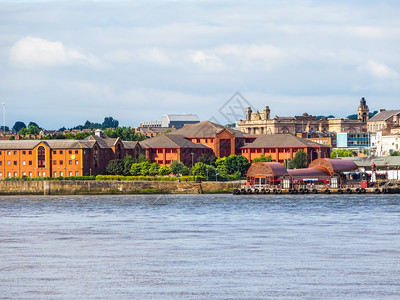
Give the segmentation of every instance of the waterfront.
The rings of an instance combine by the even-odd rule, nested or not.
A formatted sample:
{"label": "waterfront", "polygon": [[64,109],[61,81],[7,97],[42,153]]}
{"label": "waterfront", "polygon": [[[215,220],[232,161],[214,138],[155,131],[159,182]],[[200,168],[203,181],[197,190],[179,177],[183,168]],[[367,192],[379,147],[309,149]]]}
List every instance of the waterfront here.
{"label": "waterfront", "polygon": [[120,195],[114,196],[14,196],[0,198],[0,292],[2,299],[65,299],[69,298],[100,299],[230,298],[299,299],[398,299],[400,295],[400,226],[400,200],[398,195],[253,195],[242,196],[221,195]]}

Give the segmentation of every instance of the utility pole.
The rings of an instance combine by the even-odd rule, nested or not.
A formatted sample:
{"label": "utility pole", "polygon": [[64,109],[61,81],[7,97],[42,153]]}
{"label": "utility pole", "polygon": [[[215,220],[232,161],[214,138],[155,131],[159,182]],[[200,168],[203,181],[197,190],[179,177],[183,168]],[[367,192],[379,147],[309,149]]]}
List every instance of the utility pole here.
{"label": "utility pole", "polygon": [[6,103],[4,102],[2,102],[3,108],[3,134],[5,134],[5,107]]}

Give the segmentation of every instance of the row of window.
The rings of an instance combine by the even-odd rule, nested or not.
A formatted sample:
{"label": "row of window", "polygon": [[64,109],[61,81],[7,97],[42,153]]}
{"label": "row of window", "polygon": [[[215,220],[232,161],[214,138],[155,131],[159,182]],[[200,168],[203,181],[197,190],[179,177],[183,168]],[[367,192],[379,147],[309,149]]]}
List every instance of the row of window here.
{"label": "row of window", "polygon": [[[14,166],[18,165],[18,162],[16,161],[7,161],[7,165],[9,166],[14,165]],[[39,162],[39,166],[44,167],[45,165],[44,161],[42,160],[40,161]],[[63,160],[59,160],[58,163],[59,165],[63,165]],[[27,165],[27,161],[22,161],[22,164],[23,166]],[[69,165],[73,165],[73,161],[71,160],[69,160],[68,163]],[[53,165],[57,165],[57,160],[53,160]],[[79,161],[77,160],[75,160],[75,165],[79,165]],[[28,161],[28,165],[32,165],[32,161]],[[0,166],[2,165],[2,161],[0,161]]]}
{"label": "row of window", "polygon": [[[63,154],[63,150],[58,150],[59,155],[60,154]],[[69,155],[70,154],[73,154],[73,150],[68,150]],[[57,150],[53,150],[53,154],[57,154]],[[74,153],[77,154],[78,154],[78,150],[74,150]]]}
{"label": "row of window", "polygon": [[[53,177],[63,177],[64,175],[64,171],[56,172],[57,171],[53,172]],[[18,173],[16,172],[7,172],[7,177],[9,178],[14,177],[18,177]],[[69,171],[68,174],[69,177],[75,176],[79,176],[79,172],[77,171],[76,170],[74,174],[72,171]],[[22,176],[27,176],[32,177],[32,172],[22,172]],[[38,177],[46,177],[46,173],[44,172],[38,172]],[[4,173],[0,172],[0,178],[3,178],[3,174]]]}
{"label": "row of window", "polygon": [[[14,150],[15,151],[7,151],[7,155],[12,155],[10,154],[17,155],[18,151]],[[22,153],[22,155],[26,155],[27,151],[29,155],[33,154],[32,153],[32,151],[28,151],[23,150]],[[3,153],[3,151],[0,151],[0,155],[4,154]],[[5,150],[4,152],[6,152]]]}
{"label": "row of window", "polygon": [[[177,149],[165,149],[165,153],[177,153]],[[157,149],[156,153],[163,153],[163,149]]]}

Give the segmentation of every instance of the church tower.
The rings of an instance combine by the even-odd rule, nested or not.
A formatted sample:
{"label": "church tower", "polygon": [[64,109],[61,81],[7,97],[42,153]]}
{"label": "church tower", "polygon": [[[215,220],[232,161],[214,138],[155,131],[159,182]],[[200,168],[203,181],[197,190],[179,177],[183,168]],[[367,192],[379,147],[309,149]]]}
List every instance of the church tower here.
{"label": "church tower", "polygon": [[358,120],[359,120],[364,123],[368,121],[369,117],[369,109],[367,105],[366,106],[366,101],[364,97],[361,98],[360,104],[358,108]]}

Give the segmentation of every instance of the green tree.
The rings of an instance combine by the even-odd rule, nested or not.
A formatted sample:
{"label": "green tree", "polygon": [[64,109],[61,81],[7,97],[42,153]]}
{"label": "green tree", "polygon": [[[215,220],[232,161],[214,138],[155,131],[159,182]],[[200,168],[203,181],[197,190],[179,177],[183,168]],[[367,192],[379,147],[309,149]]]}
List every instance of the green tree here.
{"label": "green tree", "polygon": [[12,128],[12,130],[16,133],[18,133],[22,128],[26,128],[26,127],[25,123],[21,122],[22,121],[17,121]]}
{"label": "green tree", "polygon": [[203,163],[207,165],[210,165],[215,166],[215,161],[216,163],[217,157],[214,155],[210,155],[212,156],[205,154],[203,154],[199,159],[198,161]]}
{"label": "green tree", "polygon": [[141,167],[140,163],[133,163],[131,166],[130,172],[133,176],[137,176],[141,174]]}
{"label": "green tree", "polygon": [[140,169],[140,171],[141,175],[145,176],[149,175],[150,169],[151,164],[147,161],[145,161],[140,163],[139,163],[141,171]]}
{"label": "green tree", "polygon": [[121,159],[116,159],[114,160],[110,160],[106,168],[106,173],[112,175],[123,175],[124,169],[124,161]]}
{"label": "green tree", "polygon": [[32,124],[30,124],[27,129],[28,134],[31,135],[35,135],[35,136],[39,134],[39,128],[36,124],[36,126]]}
{"label": "green tree", "polygon": [[225,169],[226,167],[226,161],[227,157],[221,157],[217,159],[215,163],[215,166],[219,169]]}
{"label": "green tree", "polygon": [[154,176],[159,174],[160,170],[160,167],[158,163],[155,162],[151,164],[149,168],[149,175],[150,175]]}
{"label": "green tree", "polygon": [[271,162],[272,160],[272,156],[270,155],[266,157],[263,153],[259,158],[255,158],[253,161],[254,163],[259,162]]}
{"label": "green tree", "polygon": [[165,165],[161,165],[163,166],[160,166],[160,170],[159,172],[160,174],[165,176],[166,175],[172,174],[171,173],[171,168]]}
{"label": "green tree", "polygon": [[302,168],[306,168],[308,165],[308,159],[307,154],[303,151],[305,150],[299,149],[301,150],[297,151],[292,161],[291,162],[291,166],[296,169]]}
{"label": "green tree", "polygon": [[193,167],[192,174],[195,175],[200,175],[205,177],[207,174],[207,165],[205,163],[201,162],[197,162]]}
{"label": "green tree", "polygon": [[136,159],[135,162],[140,163],[140,162],[149,161],[146,157],[146,155],[142,153],[140,153]]}
{"label": "green tree", "polygon": [[179,175],[177,174],[182,174],[182,172],[185,166],[182,162],[177,161],[173,161],[170,166],[172,174]]}
{"label": "green tree", "polygon": [[356,153],[352,150],[338,149],[334,149],[336,150],[331,151],[330,156],[332,158],[343,157],[347,157],[356,156]]}
{"label": "green tree", "polygon": [[231,155],[226,158],[225,162],[225,166],[228,174],[233,174],[238,171],[240,172],[242,176],[245,174],[250,166],[250,164],[247,158],[243,156],[239,155]]}
{"label": "green tree", "polygon": [[400,152],[398,151],[394,151],[390,153],[390,156],[400,156]]}
{"label": "green tree", "polygon": [[124,162],[124,168],[123,175],[128,176],[126,175],[130,175],[130,171],[133,163],[134,163],[134,160],[132,156],[130,155],[126,155],[123,160]]}
{"label": "green tree", "polygon": [[102,129],[111,128],[117,128],[119,124],[119,121],[114,119],[113,117],[105,117],[103,122],[102,125]]}

